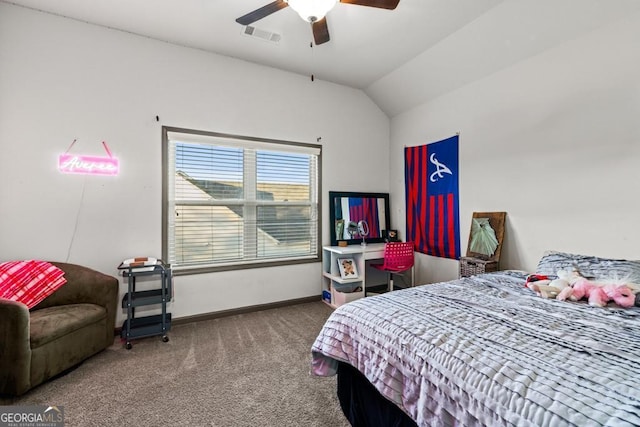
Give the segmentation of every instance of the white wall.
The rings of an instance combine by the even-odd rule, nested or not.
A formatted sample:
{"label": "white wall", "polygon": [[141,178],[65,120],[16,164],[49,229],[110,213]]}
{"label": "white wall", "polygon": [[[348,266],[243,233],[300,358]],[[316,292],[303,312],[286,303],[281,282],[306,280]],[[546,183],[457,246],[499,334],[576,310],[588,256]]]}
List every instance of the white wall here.
{"label": "white wall", "polygon": [[[640,176],[640,14],[632,14],[624,19],[552,48],[503,70],[438,97],[392,119],[391,132],[391,192],[400,195],[404,187],[402,147],[434,142],[460,132],[460,200],[462,253],[466,251],[472,211],[507,211],[506,241],[502,251],[501,267],[533,271],[542,253],[548,249],[604,256],[638,259],[640,234],[638,223]],[[420,255],[417,261],[419,282],[433,282],[458,277],[458,262]],[[404,201],[396,200],[393,223],[404,232]],[[457,57],[468,52],[456,51]]]}
{"label": "white wall", "polygon": [[[388,192],[389,188],[388,160],[389,120],[361,91],[300,76],[201,51],[189,49],[72,20],[0,3],[0,260],[35,258],[79,263],[116,276],[120,260],[140,255],[161,256],[161,125],[165,125],[268,138],[315,143],[320,136],[323,147],[323,241],[328,243],[328,190]],[[321,294],[320,263],[175,277],[175,299],[170,308],[174,318]],[[117,177],[90,177],[63,175],[56,171],[57,154],[65,151],[76,137],[72,153],[104,155],[100,141],[106,141],[114,155],[120,159],[122,173]],[[366,152],[366,161],[358,161],[352,154]]]}

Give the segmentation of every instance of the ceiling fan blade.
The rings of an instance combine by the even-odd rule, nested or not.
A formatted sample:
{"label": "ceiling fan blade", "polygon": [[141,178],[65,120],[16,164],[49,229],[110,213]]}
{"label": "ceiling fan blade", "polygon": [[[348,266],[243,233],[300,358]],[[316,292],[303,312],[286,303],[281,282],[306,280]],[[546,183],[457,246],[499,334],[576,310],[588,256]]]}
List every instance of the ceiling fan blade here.
{"label": "ceiling fan blade", "polygon": [[318,21],[312,23],[312,27],[315,45],[319,45],[328,42],[330,39],[327,23],[326,17]]}
{"label": "ceiling fan blade", "polygon": [[288,3],[282,0],[276,0],[241,17],[236,19],[236,22],[242,25],[248,25],[282,9],[288,7]]}
{"label": "ceiling fan blade", "polygon": [[392,10],[396,8],[400,0],[340,0],[341,3],[353,4],[358,5],[379,8],[387,9]]}

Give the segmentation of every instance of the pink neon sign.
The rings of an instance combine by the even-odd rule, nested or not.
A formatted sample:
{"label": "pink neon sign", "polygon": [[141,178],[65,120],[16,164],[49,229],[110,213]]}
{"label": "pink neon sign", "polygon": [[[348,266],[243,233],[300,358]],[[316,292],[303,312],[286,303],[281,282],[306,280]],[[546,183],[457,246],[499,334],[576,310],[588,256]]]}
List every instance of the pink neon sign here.
{"label": "pink neon sign", "polygon": [[102,144],[109,157],[105,157],[82,155],[75,155],[68,153],[77,141],[75,138],[65,153],[59,155],[58,164],[59,171],[63,173],[93,175],[105,175],[114,176],[119,174],[119,163],[117,158],[114,158],[105,141],[102,141]]}
{"label": "pink neon sign", "polygon": [[97,175],[105,175],[114,176],[119,174],[119,162],[117,158],[111,157],[106,157],[79,155],[65,153],[59,155],[58,164],[59,171],[63,173]]}

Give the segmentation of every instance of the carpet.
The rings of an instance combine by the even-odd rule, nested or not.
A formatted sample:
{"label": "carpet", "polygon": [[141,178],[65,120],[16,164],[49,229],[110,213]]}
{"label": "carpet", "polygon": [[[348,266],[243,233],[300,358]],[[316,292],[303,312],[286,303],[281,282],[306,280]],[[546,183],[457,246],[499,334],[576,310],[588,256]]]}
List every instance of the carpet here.
{"label": "carpet", "polygon": [[19,398],[0,398],[1,405],[53,405],[64,406],[66,426],[119,426],[128,425],[151,426],[348,426],[336,398],[336,378],[318,378],[310,375],[310,347],[332,309],[322,302],[313,302],[173,326],[169,334],[170,342],[164,343],[159,336],[134,341],[132,350],[124,349],[118,337],[113,345],[70,371],[35,388]]}

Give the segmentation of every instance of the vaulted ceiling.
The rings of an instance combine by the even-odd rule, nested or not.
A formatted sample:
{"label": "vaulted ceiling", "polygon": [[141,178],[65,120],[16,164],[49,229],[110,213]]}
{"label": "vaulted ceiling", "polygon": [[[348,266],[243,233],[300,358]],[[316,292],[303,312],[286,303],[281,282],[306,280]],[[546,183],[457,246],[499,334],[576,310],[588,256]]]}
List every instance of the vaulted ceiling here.
{"label": "vaulted ceiling", "polygon": [[[0,0],[5,2],[180,45],[217,53],[364,90],[390,118],[426,101],[502,69],[608,23],[640,10],[639,0],[401,0],[396,10],[389,10],[339,3],[326,15],[331,41],[311,48],[313,38],[310,25],[288,7],[253,23],[253,36],[246,35],[244,26],[236,23],[235,19],[273,0]],[[270,34],[276,34],[277,42],[265,40]]]}

